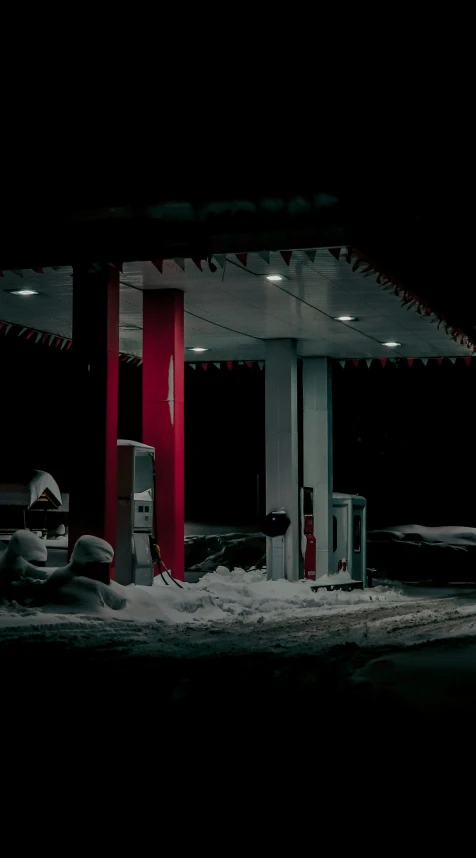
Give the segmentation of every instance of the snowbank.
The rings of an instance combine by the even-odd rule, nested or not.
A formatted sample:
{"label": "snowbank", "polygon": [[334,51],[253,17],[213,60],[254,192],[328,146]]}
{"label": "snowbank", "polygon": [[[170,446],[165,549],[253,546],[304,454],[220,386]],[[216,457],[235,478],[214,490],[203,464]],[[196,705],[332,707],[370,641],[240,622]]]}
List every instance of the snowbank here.
{"label": "snowbank", "polygon": [[336,573],[327,573],[318,577],[311,583],[315,586],[332,586],[350,584],[355,584],[355,580],[351,576],[349,572],[342,570]]}
{"label": "snowbank", "polygon": [[362,604],[406,601],[400,586],[381,586],[365,591],[328,591],[312,592],[310,582],[267,581],[265,575],[259,570],[248,572],[238,568],[231,572],[223,566],[213,574],[205,574],[198,584],[182,584],[182,590],[171,582],[167,587],[159,576],[152,587],[129,586],[125,587],[114,582],[109,586],[81,577],[75,578],[54,596],[54,601],[39,608],[23,608],[15,603],[5,603],[0,606],[0,627],[53,624],[80,623],[92,618],[107,620],[123,620],[138,623],[161,623],[175,625],[241,622],[260,623],[314,617],[331,613],[354,612]]}
{"label": "snowbank", "polygon": [[459,526],[449,526],[429,527],[415,524],[394,526],[383,529],[370,531],[368,535],[370,541],[374,542],[381,541],[406,541],[417,544],[424,543],[434,545],[460,547],[476,547],[476,528]]}

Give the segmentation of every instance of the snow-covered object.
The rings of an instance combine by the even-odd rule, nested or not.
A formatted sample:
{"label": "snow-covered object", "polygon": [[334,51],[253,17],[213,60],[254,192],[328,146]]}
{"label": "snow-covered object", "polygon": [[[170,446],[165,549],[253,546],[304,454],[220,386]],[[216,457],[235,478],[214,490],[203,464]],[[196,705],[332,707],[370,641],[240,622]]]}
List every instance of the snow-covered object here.
{"label": "snow-covered object", "polygon": [[425,543],[434,545],[460,547],[476,547],[476,528],[459,526],[448,526],[430,527],[419,525],[400,525],[371,531],[367,535],[372,542],[385,541],[403,541],[415,544]]}
{"label": "snow-covered object", "polygon": [[75,544],[71,558],[71,563],[83,566],[89,563],[112,563],[114,552],[110,544],[98,537],[88,535],[84,535],[79,538]]}
{"label": "snow-covered object", "polygon": [[0,554],[0,594],[18,602],[40,601],[50,597],[77,576],[85,576],[88,564],[111,563],[114,553],[109,543],[95,536],[82,536],[75,545],[70,562],[65,566],[54,569],[38,568],[27,560],[37,548],[36,539],[41,545],[41,541],[34,533],[27,531],[17,531],[9,542],[7,549]]}
{"label": "snow-covered object", "polygon": [[0,483],[0,505],[17,506],[29,508],[40,498],[43,492],[47,491],[52,497],[56,506],[60,506],[62,502],[61,493],[57,484],[53,477],[49,473],[39,470],[32,470],[30,478],[22,482],[16,482]]}
{"label": "snow-covered object", "polygon": [[30,531],[22,530],[16,532],[10,540],[7,547],[0,555],[0,592],[14,581],[21,581],[25,579],[45,579],[48,574],[45,570],[34,565],[30,560],[43,561],[45,557],[46,547],[42,546],[40,538]]}
{"label": "snow-covered object", "polygon": [[77,576],[87,576],[87,565],[100,563],[111,564],[114,554],[114,552],[111,545],[104,540],[94,536],[88,535],[84,535],[77,540],[73,550],[70,562],[66,566],[48,570],[48,578],[44,583],[48,593],[53,593],[62,588]]}
{"label": "snow-covered object", "polygon": [[58,485],[52,476],[47,472],[39,470],[35,470],[29,484],[30,498],[29,506],[33,505],[38,498],[46,491],[53,497],[57,505],[60,506],[62,502],[61,492]]}
{"label": "snow-covered object", "polygon": [[44,563],[47,559],[47,548],[44,541],[34,532],[27,530],[18,530],[12,536],[8,545],[8,552],[13,556],[21,557],[34,564],[39,562]]}

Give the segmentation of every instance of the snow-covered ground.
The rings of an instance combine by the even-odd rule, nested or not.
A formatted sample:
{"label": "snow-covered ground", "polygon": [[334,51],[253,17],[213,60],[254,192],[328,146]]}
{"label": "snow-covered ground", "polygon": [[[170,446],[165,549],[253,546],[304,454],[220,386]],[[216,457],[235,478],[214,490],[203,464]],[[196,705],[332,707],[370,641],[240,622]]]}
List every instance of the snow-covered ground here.
{"label": "snow-covered ground", "polygon": [[[343,721],[340,729],[347,729],[347,711],[358,724],[386,724],[400,713],[421,714],[424,719],[443,713],[476,716],[476,587],[460,584],[447,587],[415,586],[377,579],[375,587],[362,591],[312,591],[310,582],[268,581],[263,570],[220,567],[203,575],[196,583],[186,583],[180,588],[157,577],[152,588],[100,583],[84,577],[74,578],[42,604],[0,601],[0,653],[2,669],[16,689],[15,706],[23,707],[24,690],[37,682],[40,696],[47,676],[52,701],[68,680],[74,710],[78,700],[78,683],[88,707],[116,700],[118,712],[130,701],[130,718],[134,718],[137,701],[148,711],[158,703],[174,718],[178,707],[188,724],[191,718],[215,726],[216,712],[236,718],[241,728],[257,710],[264,719],[273,699],[282,713],[287,706],[300,723],[310,718],[315,728]],[[236,557],[238,553],[260,555],[260,535],[202,536],[208,557]],[[472,535],[457,527],[445,536],[461,549],[471,549]],[[411,540],[433,537],[415,526],[403,531]]]}
{"label": "snow-covered ground", "polygon": [[37,607],[4,602],[0,607],[0,637],[4,639],[32,633],[70,642],[71,646],[91,646],[107,644],[138,653],[174,654],[194,657],[219,652],[259,652],[316,653],[335,645],[350,642],[366,646],[413,643],[476,632],[476,589],[455,587],[442,590],[406,587],[386,582],[365,591],[312,591],[308,582],[267,581],[263,572],[220,569],[215,573],[206,575],[196,584],[183,584],[181,590],[171,582],[167,587],[159,577],[152,588],[130,586],[124,587],[114,582],[109,586],[84,578],[77,578],[56,594],[55,602]]}
{"label": "snow-covered ground", "polygon": [[[54,601],[39,606],[0,601],[0,665],[10,693],[8,715],[27,729],[32,703],[56,723],[57,712],[69,711],[65,724],[89,725],[94,731],[104,712],[113,735],[132,729],[147,737],[156,713],[173,724],[180,715],[183,734],[216,741],[219,733],[227,743],[231,734],[258,743],[262,755],[266,721],[275,724],[276,732],[269,735],[274,749],[283,747],[282,727],[295,750],[296,729],[322,735],[322,729],[342,744],[350,725],[359,725],[357,740],[363,741],[369,728],[385,731],[413,727],[420,716],[420,727],[455,714],[459,723],[471,723],[476,715],[476,587],[460,586],[441,588],[407,586],[383,581],[370,590],[312,592],[309,582],[267,581],[263,572],[222,569],[203,576],[197,584],[165,585],[159,577],[152,588],[103,584],[78,576],[54,594]],[[349,750],[347,737],[342,747]]]}

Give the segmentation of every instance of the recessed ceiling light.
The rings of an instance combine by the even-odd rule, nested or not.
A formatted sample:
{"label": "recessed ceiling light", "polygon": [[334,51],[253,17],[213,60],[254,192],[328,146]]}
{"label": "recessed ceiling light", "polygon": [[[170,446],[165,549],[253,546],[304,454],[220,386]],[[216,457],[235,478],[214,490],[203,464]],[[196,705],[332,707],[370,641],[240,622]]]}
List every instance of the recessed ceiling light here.
{"label": "recessed ceiling light", "polygon": [[189,349],[195,352],[203,352],[209,349],[201,347],[200,347],[193,347]]}
{"label": "recessed ceiling light", "polygon": [[357,321],[357,318],[349,315],[347,316],[343,315],[345,316],[335,317],[334,317],[336,321],[346,322],[353,321]]}
{"label": "recessed ceiling light", "polygon": [[267,275],[266,278],[267,279],[270,281],[274,282],[275,281],[280,281],[284,278],[281,275],[277,274],[273,275]]}
{"label": "recessed ceiling light", "polygon": [[8,290],[12,294],[24,296],[36,295],[39,294],[36,290],[25,289],[22,289],[18,290]]}
{"label": "recessed ceiling light", "polygon": [[388,341],[390,342],[386,342],[382,343],[382,345],[390,348],[395,348],[401,346],[402,344],[398,342]]}

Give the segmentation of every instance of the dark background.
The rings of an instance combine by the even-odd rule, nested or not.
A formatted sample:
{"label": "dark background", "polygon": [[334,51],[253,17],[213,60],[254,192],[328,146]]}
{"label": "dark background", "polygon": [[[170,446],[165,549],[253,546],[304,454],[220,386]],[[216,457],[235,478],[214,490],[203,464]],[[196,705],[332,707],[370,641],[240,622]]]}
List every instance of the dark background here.
{"label": "dark background", "polygon": [[[476,465],[473,453],[472,392],[476,379],[476,360],[469,368],[461,358],[455,365],[446,360],[441,366],[430,360],[426,368],[417,359],[411,368],[404,361],[397,367],[388,363],[384,370],[380,364],[334,366],[334,489],[364,495],[368,500],[369,527],[402,523],[476,525],[473,497]],[[254,363],[252,369],[234,364],[232,370],[210,364],[205,372],[198,363],[196,370],[185,366],[186,438],[186,515],[189,520],[227,524],[254,524],[258,518],[258,504],[264,510],[264,372]],[[15,478],[23,467],[35,467],[50,471],[64,491],[69,491],[69,465],[74,455],[74,425],[76,409],[87,407],[78,390],[72,395],[69,384],[70,352],[18,338],[13,329],[7,336],[0,334],[1,395],[1,436],[0,479]],[[119,436],[141,440],[141,368],[120,361]]]}
{"label": "dark background", "polygon": [[441,366],[431,359],[426,367],[417,359],[411,369],[405,361],[396,367],[388,363],[384,370],[378,361],[369,367],[363,361],[357,368],[349,363],[344,370],[338,363],[334,368],[334,490],[363,494],[368,500],[369,528],[406,523],[476,526],[476,514],[473,488],[476,475],[476,465],[472,448],[472,392],[476,379],[476,362],[468,367],[462,358],[453,365],[448,359]]}

